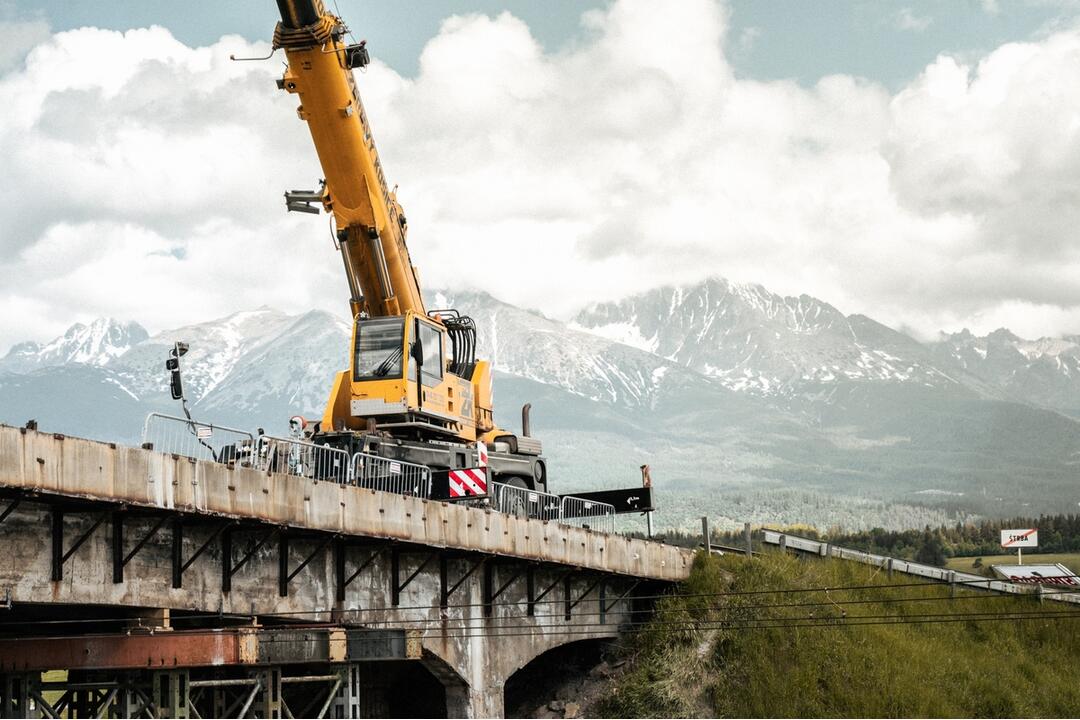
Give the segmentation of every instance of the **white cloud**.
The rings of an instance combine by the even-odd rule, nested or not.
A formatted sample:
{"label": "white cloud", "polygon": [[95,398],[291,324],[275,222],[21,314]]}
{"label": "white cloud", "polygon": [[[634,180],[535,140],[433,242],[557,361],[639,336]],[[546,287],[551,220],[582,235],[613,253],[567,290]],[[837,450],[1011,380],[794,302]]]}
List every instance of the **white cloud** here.
{"label": "white cloud", "polygon": [[7,72],[18,66],[28,51],[49,37],[50,29],[48,22],[41,17],[18,17],[11,3],[0,2],[0,73]]}
{"label": "white cloud", "polygon": [[910,7],[904,7],[899,10],[894,19],[896,27],[901,30],[908,31],[921,32],[928,28],[932,22],[932,18],[928,16],[919,16]]}
{"label": "white cloud", "polygon": [[[670,3],[661,14],[643,0],[622,0],[582,18],[589,36],[575,47],[547,54],[522,22],[511,15],[450,17],[424,49],[417,78],[403,78],[376,61],[359,80],[390,182],[397,184],[410,221],[410,248],[427,286],[472,286],[554,315],[567,315],[583,303],[718,274],[788,292],[814,294],[843,308],[925,333],[971,324],[978,331],[1007,318],[1018,333],[1080,331],[1080,274],[1073,239],[1080,209],[1080,32],[1062,31],[1038,42],[1003,46],[971,67],[944,56],[898,93],[848,76],[828,76],[813,86],[736,79],[725,56],[727,11],[709,0]],[[187,48],[161,27],[119,33],[85,29],[53,35],[0,80],[7,106],[0,116],[0,142],[7,152],[0,190],[11,201],[0,207],[0,345],[54,335],[72,322],[104,314],[141,320],[152,330],[265,303],[296,311],[312,306],[344,311],[346,291],[324,218],[285,215],[281,191],[312,186],[321,174],[293,98],[273,88],[281,63],[232,63],[227,56],[266,53],[232,36],[206,48]]]}

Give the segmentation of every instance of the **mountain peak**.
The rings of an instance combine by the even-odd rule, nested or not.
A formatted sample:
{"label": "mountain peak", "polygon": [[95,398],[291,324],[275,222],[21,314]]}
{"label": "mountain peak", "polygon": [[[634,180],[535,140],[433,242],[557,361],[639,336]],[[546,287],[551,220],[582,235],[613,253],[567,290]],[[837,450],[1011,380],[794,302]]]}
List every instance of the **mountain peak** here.
{"label": "mountain peak", "polygon": [[821,386],[840,381],[916,381],[928,384],[946,382],[945,376],[924,361],[925,350],[915,341],[865,318],[848,318],[834,306],[807,294],[781,296],[756,283],[737,283],[715,275],[690,286],[658,288],[617,302],[592,305],[577,315],[574,324],[597,335],[643,349],[715,379],[729,389],[763,395],[787,395],[819,392]]}
{"label": "mountain peak", "polygon": [[123,354],[134,345],[148,338],[148,332],[137,322],[123,322],[107,317],[101,317],[87,324],[76,322],[67,329],[64,334],[43,345],[36,343],[22,343],[13,347],[0,362],[0,368],[10,372],[23,373],[44,367],[77,363],[102,366]]}
{"label": "mountain peak", "polygon": [[1014,343],[1022,341],[1019,337],[1006,328],[998,328],[987,335],[987,340],[994,341],[1001,343]]}

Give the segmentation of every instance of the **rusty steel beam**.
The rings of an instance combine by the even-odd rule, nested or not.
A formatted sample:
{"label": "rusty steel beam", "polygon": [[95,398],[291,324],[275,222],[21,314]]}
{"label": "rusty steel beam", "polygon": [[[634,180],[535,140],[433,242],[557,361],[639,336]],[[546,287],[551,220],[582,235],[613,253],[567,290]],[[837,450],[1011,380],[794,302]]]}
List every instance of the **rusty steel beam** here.
{"label": "rusty steel beam", "polygon": [[346,588],[385,551],[385,546],[377,549],[347,577],[345,576],[346,564],[346,544],[339,540],[337,547],[335,559],[336,591],[336,596],[339,601],[344,601]]}
{"label": "rusty steel beam", "polygon": [[0,515],[0,523],[2,523],[19,505],[21,501],[21,496],[15,496],[10,503]]}
{"label": "rusty steel beam", "polygon": [[535,565],[531,563],[527,566],[526,575],[527,616],[531,617],[535,615],[535,595],[536,591],[535,582]]}
{"label": "rusty steel beam", "polygon": [[0,671],[43,671],[53,669],[113,669],[172,666],[204,666],[242,664],[251,657],[253,634],[231,630],[212,632],[176,631],[151,635],[101,635],[0,640]]}
{"label": "rusty steel beam", "polygon": [[510,575],[510,576],[500,587],[491,594],[491,600],[493,601],[503,594],[510,586],[516,580],[521,577],[523,571],[519,570]]}
{"label": "rusty steel beam", "polygon": [[63,565],[89,538],[97,528],[101,526],[110,515],[106,512],[101,512],[91,527],[80,536],[65,553],[64,548],[64,511],[58,507],[54,507],[51,512],[51,553],[52,557],[51,580],[57,582],[63,580]]}
{"label": "rusty steel beam", "polygon": [[269,541],[281,532],[281,528],[275,527],[264,532],[253,547],[249,549],[238,562],[232,563],[232,534],[246,528],[233,528],[225,532],[222,537],[223,541],[222,556],[222,590],[227,593],[231,591],[231,578]]}
{"label": "rusty steel beam", "polygon": [[401,583],[400,578],[400,558],[402,551],[396,543],[391,548],[391,568],[390,579],[391,601],[392,606],[397,607],[400,601],[400,593],[440,554],[438,550],[429,553],[421,564]]}
{"label": "rusty steel beam", "polygon": [[447,553],[442,553],[440,559],[440,607],[447,608],[449,603],[449,599],[452,594],[461,587],[466,580],[474,574],[477,569],[486,562],[487,558],[481,556],[452,586],[448,586],[448,562]]}
{"label": "rusty steel beam", "polygon": [[149,669],[244,665],[273,665],[307,663],[339,663],[352,659],[358,661],[416,659],[420,653],[409,647],[406,629],[371,630],[322,625],[293,628],[234,628],[174,631],[142,635],[120,634],[0,639],[0,672],[31,672],[58,669]]}

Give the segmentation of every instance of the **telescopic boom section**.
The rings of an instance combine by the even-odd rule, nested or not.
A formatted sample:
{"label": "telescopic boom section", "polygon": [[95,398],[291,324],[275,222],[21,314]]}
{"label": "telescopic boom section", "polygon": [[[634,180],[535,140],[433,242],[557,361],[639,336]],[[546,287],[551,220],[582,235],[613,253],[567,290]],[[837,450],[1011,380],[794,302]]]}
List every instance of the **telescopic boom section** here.
{"label": "telescopic boom section", "polygon": [[350,45],[345,42],[346,28],[340,19],[327,12],[321,0],[276,0],[282,18],[275,31],[274,46],[285,50],[288,67],[279,86],[300,97],[299,117],[307,122],[326,179],[321,201],[333,215],[350,290],[353,316],[364,310],[372,317],[404,315],[408,310],[426,316],[418,279],[406,246],[407,221],[393,191],[388,188],[370,126],[351,71],[367,64],[367,53],[362,43]]}

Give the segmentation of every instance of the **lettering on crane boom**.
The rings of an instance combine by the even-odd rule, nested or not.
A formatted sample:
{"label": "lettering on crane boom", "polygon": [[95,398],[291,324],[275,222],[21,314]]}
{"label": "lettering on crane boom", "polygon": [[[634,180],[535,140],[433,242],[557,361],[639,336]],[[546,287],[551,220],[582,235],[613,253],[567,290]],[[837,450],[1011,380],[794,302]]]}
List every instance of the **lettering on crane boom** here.
{"label": "lettering on crane boom", "polygon": [[631,489],[599,491],[571,494],[567,496],[594,502],[611,504],[614,508],[616,514],[638,513],[647,512],[655,510],[653,503],[652,487],[636,487]]}
{"label": "lettering on crane boom", "polygon": [[396,225],[396,210],[394,205],[391,201],[388,186],[377,150],[364,105],[361,99],[352,72],[347,72],[346,77],[355,102],[358,109],[358,114],[364,133],[365,143],[372,156],[381,195],[388,212],[391,226]]}

